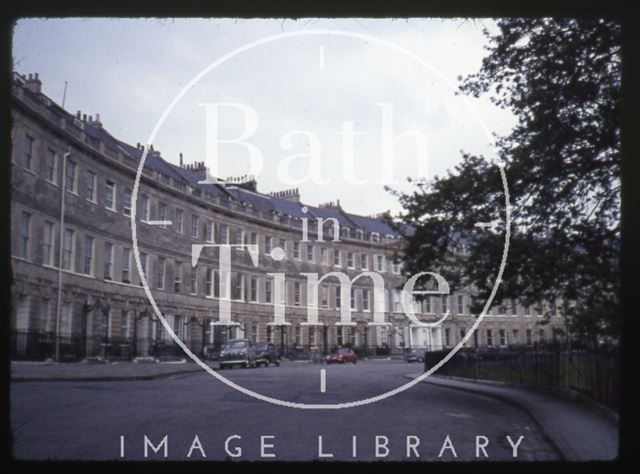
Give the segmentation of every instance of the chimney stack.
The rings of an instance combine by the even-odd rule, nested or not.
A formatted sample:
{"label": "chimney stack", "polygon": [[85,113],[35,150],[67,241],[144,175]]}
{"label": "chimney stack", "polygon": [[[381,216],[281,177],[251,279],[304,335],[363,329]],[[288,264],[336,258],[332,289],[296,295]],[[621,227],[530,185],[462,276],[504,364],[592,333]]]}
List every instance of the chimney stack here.
{"label": "chimney stack", "polygon": [[[195,162],[191,164],[187,164],[185,167],[189,170],[198,175],[202,180],[206,180],[208,177],[208,171],[205,165],[205,162]],[[180,152],[180,163],[182,167],[183,161],[183,156]]]}
{"label": "chimney stack", "polygon": [[33,74],[29,74],[25,83],[25,87],[32,92],[38,94],[42,94],[42,83],[39,78],[37,73]]}
{"label": "chimney stack", "polygon": [[283,199],[291,202],[300,203],[300,197],[299,188],[292,188],[280,191],[270,192],[269,195]]}

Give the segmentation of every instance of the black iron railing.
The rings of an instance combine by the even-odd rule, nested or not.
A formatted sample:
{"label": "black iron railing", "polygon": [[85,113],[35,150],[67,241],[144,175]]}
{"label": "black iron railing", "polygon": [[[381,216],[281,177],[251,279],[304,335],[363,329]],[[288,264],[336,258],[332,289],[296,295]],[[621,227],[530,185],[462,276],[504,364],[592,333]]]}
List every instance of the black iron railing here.
{"label": "black iron railing", "polygon": [[[13,330],[11,334],[11,360],[44,360],[56,357],[56,340],[59,346],[60,361],[77,361],[87,358],[101,358],[109,361],[130,360],[140,355],[140,347],[143,341],[131,338],[106,337],[77,333],[57,335],[53,332],[43,332],[31,330]],[[179,346],[172,341],[166,342],[144,341],[145,345],[149,346],[149,354],[160,359],[184,357],[184,353]]]}
{"label": "black iron railing", "polygon": [[52,332],[44,332],[23,330],[23,331],[16,330],[11,332],[11,356],[13,360],[43,360],[55,357],[56,349],[56,340],[58,341],[60,358],[61,361],[71,361],[80,360],[85,357],[85,338],[80,335],[72,334],[61,334],[57,335]]}
{"label": "black iron railing", "polygon": [[[498,349],[465,349],[460,351],[437,371],[438,375],[451,376],[482,380],[502,381],[506,383],[539,386],[565,387],[576,390],[597,401],[615,409],[619,408],[620,384],[619,354],[616,348],[610,348],[594,350],[578,350],[556,345],[549,346],[504,348]],[[440,361],[450,351],[440,351],[426,352],[425,369],[432,367]]]}

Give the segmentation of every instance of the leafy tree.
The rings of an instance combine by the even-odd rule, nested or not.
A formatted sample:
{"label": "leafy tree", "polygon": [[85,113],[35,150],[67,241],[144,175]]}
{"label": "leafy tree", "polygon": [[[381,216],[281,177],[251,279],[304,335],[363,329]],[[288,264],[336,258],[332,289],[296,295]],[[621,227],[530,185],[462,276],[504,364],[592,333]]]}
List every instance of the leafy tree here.
{"label": "leafy tree", "polygon": [[[487,54],[478,73],[460,79],[460,93],[476,96],[488,94],[496,105],[513,110],[518,122],[508,136],[496,137],[498,161],[504,165],[511,201],[512,233],[507,264],[495,303],[504,298],[517,298],[529,305],[542,300],[559,302],[558,310],[565,318],[567,328],[574,336],[591,340],[618,336],[620,312],[619,290],[621,127],[621,28],[618,22],[604,19],[514,19],[497,20],[498,34],[484,33],[489,41]],[[505,237],[505,196],[498,166],[483,156],[463,155],[461,163],[446,176],[418,182],[413,193],[396,193],[404,208],[398,229],[414,228],[406,235],[405,268],[409,275],[427,269],[439,269],[454,287],[471,285],[479,293],[473,311],[479,311],[489,295],[499,268]],[[496,232],[477,226],[478,222],[497,222]]]}

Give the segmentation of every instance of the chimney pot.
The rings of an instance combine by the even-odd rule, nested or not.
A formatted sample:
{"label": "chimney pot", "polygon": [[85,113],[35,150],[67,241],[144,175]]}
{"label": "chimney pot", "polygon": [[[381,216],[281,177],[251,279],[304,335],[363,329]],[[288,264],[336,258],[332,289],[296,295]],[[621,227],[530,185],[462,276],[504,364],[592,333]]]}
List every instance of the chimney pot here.
{"label": "chimney pot", "polygon": [[39,94],[41,93],[42,85],[42,84],[38,77],[38,75],[36,72],[35,76],[35,78],[33,74],[29,73],[27,77],[27,81],[25,83],[25,87],[29,90],[34,93]]}

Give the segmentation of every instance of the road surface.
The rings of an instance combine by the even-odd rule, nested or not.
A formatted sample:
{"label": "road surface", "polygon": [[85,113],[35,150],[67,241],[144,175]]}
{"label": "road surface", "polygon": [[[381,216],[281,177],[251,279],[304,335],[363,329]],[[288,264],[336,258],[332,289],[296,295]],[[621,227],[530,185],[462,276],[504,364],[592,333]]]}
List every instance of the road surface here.
{"label": "road surface", "polygon": [[[505,460],[558,460],[557,451],[544,436],[534,420],[518,408],[492,398],[422,383],[388,399],[361,407],[336,410],[303,410],[271,405],[238,392],[203,372],[145,381],[60,382],[16,382],[11,386],[11,414],[14,456],[19,459],[128,460],[321,460],[369,461],[382,460],[434,461]],[[420,366],[397,360],[370,361],[344,365],[317,365],[306,363],[284,363],[279,367],[225,370],[220,373],[236,383],[268,396],[299,403],[339,403],[368,398],[396,388],[408,382],[404,375],[420,371]],[[325,369],[325,392],[321,392],[321,369]]]}

